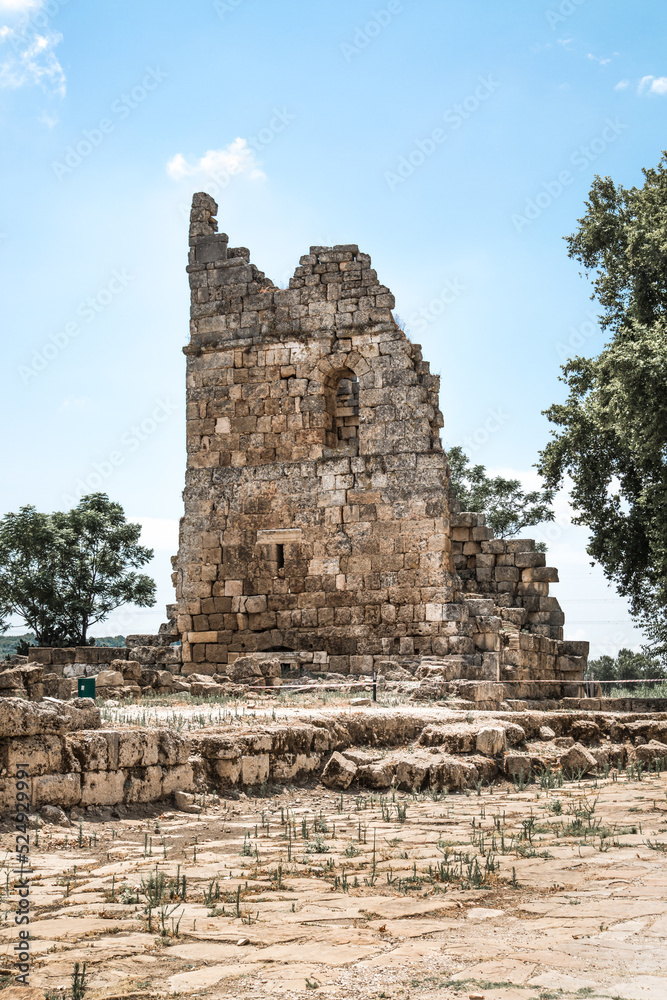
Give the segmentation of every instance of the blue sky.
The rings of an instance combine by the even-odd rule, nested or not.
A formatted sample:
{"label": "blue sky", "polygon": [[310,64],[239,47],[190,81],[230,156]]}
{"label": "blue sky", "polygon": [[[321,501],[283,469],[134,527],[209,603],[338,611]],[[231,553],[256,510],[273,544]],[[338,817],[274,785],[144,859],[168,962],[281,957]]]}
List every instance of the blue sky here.
{"label": "blue sky", "polygon": [[[118,612],[99,632],[152,631],[162,619],[162,604],[172,599],[169,556],[175,549],[185,462],[183,345],[188,337],[187,212],[192,191],[207,190],[220,202],[219,225],[276,282],[285,283],[309,245],[358,242],[397,297],[397,311],[442,379],[443,441],[462,444],[475,461],[533,482],[532,466],[549,433],[542,409],[563,396],[558,367],[572,353],[597,353],[603,344],[587,282],[568,258],[562,237],[573,231],[596,172],[627,185],[642,183],[641,167],[657,164],[663,147],[667,106],[667,10],[655,0],[630,5],[620,0],[504,0],[381,0],[375,5],[357,0],[140,0],[98,4],[75,0],[0,0],[0,191],[5,468],[0,513],[30,502],[40,509],[62,509],[91,487],[104,489],[145,525],[144,538],[157,549],[151,569],[158,581],[160,603],[153,612]],[[568,636],[592,638],[597,652],[640,641],[621,602],[584,555],[586,532],[569,525],[566,498],[561,497],[558,524],[542,531],[563,581],[553,588],[569,616]]]}

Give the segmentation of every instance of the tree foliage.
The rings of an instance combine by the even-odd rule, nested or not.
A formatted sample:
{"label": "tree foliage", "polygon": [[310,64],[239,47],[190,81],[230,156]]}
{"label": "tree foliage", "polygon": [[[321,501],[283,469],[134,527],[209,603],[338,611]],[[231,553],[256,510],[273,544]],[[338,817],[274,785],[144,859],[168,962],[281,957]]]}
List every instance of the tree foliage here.
{"label": "tree foliage", "polygon": [[450,491],[462,510],[486,514],[487,523],[497,537],[512,537],[525,528],[554,519],[552,505],[555,490],[546,489],[524,493],[519,480],[488,476],[484,465],[472,465],[459,446],[454,446],[447,453],[450,471]]}
{"label": "tree foliage", "polygon": [[83,497],[77,506],[68,512],[42,514],[30,506],[22,507],[18,513],[10,513],[0,520],[0,622],[6,631],[9,616],[18,614],[34,632],[39,645],[84,645],[88,643],[88,631],[91,626],[105,619],[111,611],[126,603],[149,607],[155,604],[155,584],[151,577],[135,572],[152,558],[153,551],[138,544],[142,525],[127,523],[122,507],[99,493]]}
{"label": "tree foliage", "polygon": [[667,433],[667,154],[656,169],[644,171],[645,183],[641,188],[624,189],[607,178],[596,177],[577,232],[568,238],[569,254],[593,273],[594,294],[603,309],[601,322],[613,335],[597,358],[572,358],[563,368],[562,380],[569,388],[567,402],[550,407],[545,413],[556,428],[537,465],[550,487],[557,487],[568,474],[571,478],[575,523],[586,525],[591,533],[587,552],[602,565],[605,574],[630,601],[631,611],[648,630],[656,650],[667,649]]}
{"label": "tree foliage", "polygon": [[625,680],[646,680],[658,678],[667,678],[667,669],[656,657],[623,648],[618,653],[616,657],[605,655],[589,661],[586,674],[587,678],[602,681]]}

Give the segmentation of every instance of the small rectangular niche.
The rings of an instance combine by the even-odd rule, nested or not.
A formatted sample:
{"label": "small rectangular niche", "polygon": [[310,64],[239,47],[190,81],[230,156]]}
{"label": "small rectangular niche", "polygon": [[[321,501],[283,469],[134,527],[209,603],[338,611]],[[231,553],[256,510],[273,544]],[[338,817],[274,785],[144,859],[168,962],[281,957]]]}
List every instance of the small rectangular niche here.
{"label": "small rectangular niche", "polygon": [[257,532],[257,544],[264,544],[281,545],[288,543],[300,542],[302,538],[302,529],[262,529]]}

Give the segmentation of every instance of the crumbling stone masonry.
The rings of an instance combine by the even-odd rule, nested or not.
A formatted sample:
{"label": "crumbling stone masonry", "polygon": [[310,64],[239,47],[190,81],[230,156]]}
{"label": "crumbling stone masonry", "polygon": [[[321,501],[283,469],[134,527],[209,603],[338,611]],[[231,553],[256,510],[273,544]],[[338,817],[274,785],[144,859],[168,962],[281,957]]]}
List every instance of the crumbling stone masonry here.
{"label": "crumbling stone masonry", "polygon": [[562,612],[547,590],[557,577],[530,540],[495,540],[480,515],[450,513],[447,464],[440,440],[439,379],[393,318],[394,298],[355,244],[309,248],[286,289],[277,288],[250,260],[247,248],[229,248],[227,235],[217,232],[217,204],[202,192],[193,197],[190,228],[191,337],[187,347],[187,474],[178,554],[173,561],[178,610],[161,642],[182,638],[183,673],[220,674],[235,657],[248,652],[312,651],[324,658],[328,671],[369,674],[381,660],[433,663],[445,680],[579,680],[585,665],[587,644],[562,641]]}
{"label": "crumbling stone masonry", "polygon": [[575,711],[471,714],[439,710],[305,713],[285,724],[259,720],[241,728],[180,734],[167,726],[145,728],[102,725],[99,710],[91,700],[81,699],[73,703],[46,698],[40,705],[24,699],[0,699],[0,815],[16,809],[16,770],[28,768],[27,793],[32,810],[47,806],[97,810],[154,802],[173,796],[178,807],[197,812],[193,793],[305,781],[319,775],[329,787],[385,789],[393,787],[408,791],[472,788],[481,782],[561,770],[570,776],[641,763],[644,768],[667,767],[667,716]]}

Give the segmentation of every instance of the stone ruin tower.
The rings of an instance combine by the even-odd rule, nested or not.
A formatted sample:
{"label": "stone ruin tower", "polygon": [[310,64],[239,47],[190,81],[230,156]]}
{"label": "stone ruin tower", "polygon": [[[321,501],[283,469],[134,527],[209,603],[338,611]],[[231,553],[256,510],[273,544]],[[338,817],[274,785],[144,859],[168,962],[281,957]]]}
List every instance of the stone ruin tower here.
{"label": "stone ruin tower", "polygon": [[225,674],[226,665],[243,653],[269,653],[339,673],[368,674],[386,660],[437,674],[441,680],[574,679],[581,676],[587,645],[562,642],[563,615],[547,587],[557,576],[530,540],[495,540],[481,515],[451,513],[447,464],[440,440],[439,379],[393,318],[394,297],[356,245],[309,248],[286,289],[277,288],[251,261],[247,248],[229,248],[227,235],[217,232],[217,204],[201,192],[193,197],[190,226],[191,337],[187,347],[187,471],[178,555],[173,559],[177,603],[171,631],[182,640],[183,673]]}

